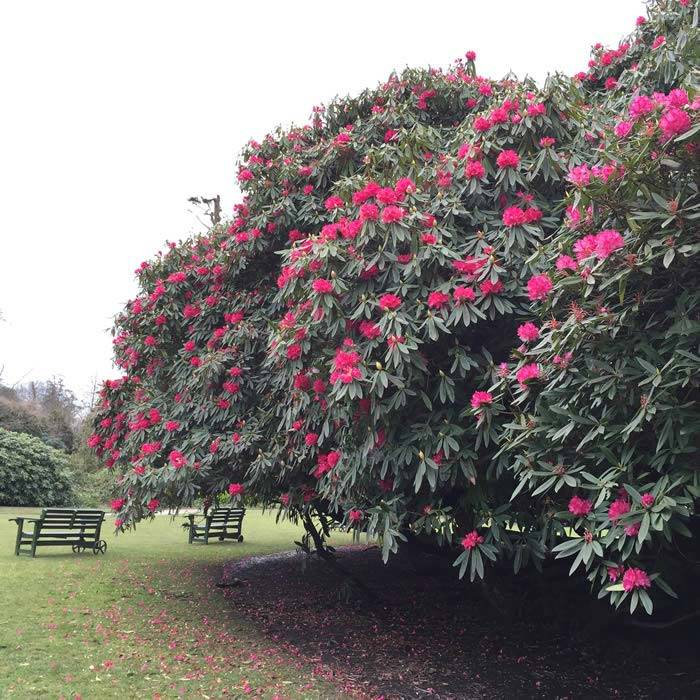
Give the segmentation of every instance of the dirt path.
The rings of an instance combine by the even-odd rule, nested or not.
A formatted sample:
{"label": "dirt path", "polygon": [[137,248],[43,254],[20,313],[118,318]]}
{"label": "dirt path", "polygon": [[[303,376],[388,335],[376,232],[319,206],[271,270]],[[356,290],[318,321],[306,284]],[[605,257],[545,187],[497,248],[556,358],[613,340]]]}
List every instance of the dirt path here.
{"label": "dirt path", "polygon": [[319,672],[351,679],[377,698],[433,698],[441,700],[507,698],[700,698],[697,633],[691,629],[663,634],[630,630],[615,622],[604,634],[591,625],[590,605],[595,605],[587,592],[565,580],[537,595],[517,579],[504,578],[506,596],[526,598],[523,614],[505,619],[486,603],[477,586],[458,581],[450,565],[430,557],[412,563],[396,558],[385,568],[375,548],[343,548],[338,554],[343,566],[365,581],[377,598],[373,601],[357,590],[349,590],[346,581],[324,563],[290,552],[235,561],[225,567],[223,581],[236,584],[223,592],[235,612],[253,620],[272,640],[293,646],[319,666]]}

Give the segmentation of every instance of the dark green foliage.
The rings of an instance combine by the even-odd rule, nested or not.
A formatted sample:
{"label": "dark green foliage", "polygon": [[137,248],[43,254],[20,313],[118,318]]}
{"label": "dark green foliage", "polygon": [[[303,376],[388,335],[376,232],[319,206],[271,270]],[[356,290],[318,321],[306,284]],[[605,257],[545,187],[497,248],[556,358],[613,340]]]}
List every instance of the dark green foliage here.
{"label": "dark green foliage", "polygon": [[68,455],[47,445],[37,438],[20,433],[14,433],[0,428],[0,506],[49,506],[72,505],[75,499],[70,477]]}

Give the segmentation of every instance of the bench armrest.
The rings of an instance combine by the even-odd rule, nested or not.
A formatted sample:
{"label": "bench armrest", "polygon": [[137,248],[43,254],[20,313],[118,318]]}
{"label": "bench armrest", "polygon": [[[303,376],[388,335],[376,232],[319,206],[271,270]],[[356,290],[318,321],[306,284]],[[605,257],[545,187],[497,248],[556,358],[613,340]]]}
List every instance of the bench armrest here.
{"label": "bench armrest", "polygon": [[18,523],[26,521],[29,522],[41,522],[43,521],[39,518],[15,517],[17,518],[12,518],[7,520],[11,521],[18,522]]}

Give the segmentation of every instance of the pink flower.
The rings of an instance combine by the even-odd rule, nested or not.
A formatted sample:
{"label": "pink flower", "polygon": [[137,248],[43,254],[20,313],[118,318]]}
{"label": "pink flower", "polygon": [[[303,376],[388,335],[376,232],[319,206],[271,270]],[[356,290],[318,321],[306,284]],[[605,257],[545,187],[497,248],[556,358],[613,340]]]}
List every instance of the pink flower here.
{"label": "pink flower", "polygon": [[287,358],[291,360],[295,360],[299,359],[302,353],[302,347],[298,344],[291,344],[287,350],[286,354]]}
{"label": "pink flower", "polygon": [[244,486],[239,483],[230,483],[228,487],[228,493],[232,496],[239,496],[243,494],[244,490]]}
{"label": "pink flower", "polygon": [[631,591],[637,588],[648,588],[651,586],[651,582],[647,573],[639,568],[634,568],[630,567],[624,572],[623,579],[623,587],[625,591]]}
{"label": "pink flower", "polygon": [[503,283],[499,279],[495,282],[491,281],[491,279],[486,279],[479,284],[479,288],[483,295],[486,296],[493,294],[497,294],[503,291],[504,287]]}
{"label": "pink flower", "polygon": [[397,206],[392,205],[384,208],[381,213],[381,221],[384,223],[391,223],[398,222],[402,220],[405,213],[403,209]]}
{"label": "pink flower", "polygon": [[488,405],[492,404],[493,398],[492,394],[486,391],[475,391],[471,398],[471,404],[472,408],[477,409],[484,405]]}
{"label": "pink flower", "polygon": [[542,211],[537,207],[533,206],[527,208],[524,213],[526,223],[533,223],[539,221],[543,217]]}
{"label": "pink flower", "polygon": [[362,511],[357,509],[353,509],[348,513],[349,519],[353,523],[357,523],[361,521],[363,517]]}
{"label": "pink flower", "polygon": [[485,173],[485,169],[481,161],[475,160],[467,163],[465,167],[465,177],[470,178],[480,178],[484,177]]}
{"label": "pink flower", "polygon": [[394,294],[389,293],[382,295],[379,299],[379,306],[384,310],[396,310],[401,306],[402,302],[401,298]]}
{"label": "pink flower", "polygon": [[577,268],[577,263],[570,256],[566,255],[560,255],[555,264],[556,269],[560,271],[569,270],[575,271]]}
{"label": "pink flower", "polygon": [[438,291],[434,291],[429,294],[427,303],[430,308],[437,309],[441,308],[450,302],[450,295],[443,292]]}
{"label": "pink flower", "polygon": [[390,187],[385,187],[378,190],[375,195],[377,200],[383,204],[388,205],[393,205],[398,201],[398,197],[394,189]]}
{"label": "pink flower", "polygon": [[149,511],[153,513],[157,510],[160,505],[160,501],[158,499],[154,498],[147,503],[147,507]]}
{"label": "pink flower", "polygon": [[626,137],[631,131],[634,125],[630,122],[624,120],[617,123],[614,128],[614,132],[617,137],[621,139]]}
{"label": "pink flower", "polygon": [[172,450],[169,455],[169,461],[172,466],[176,469],[181,468],[187,464],[187,461],[183,453],[177,450]]}
{"label": "pink flower", "polygon": [[586,164],[582,164],[571,169],[568,174],[567,179],[573,184],[579,188],[584,187],[590,183],[591,176],[590,167]]}
{"label": "pink flower", "polygon": [[624,574],[625,569],[623,565],[620,565],[615,567],[608,567],[607,571],[608,573],[609,580],[614,583]]}
{"label": "pink flower", "polygon": [[437,242],[437,238],[434,234],[430,233],[424,233],[421,237],[421,242],[427,245],[432,245],[436,243]]}
{"label": "pink flower", "polygon": [[469,550],[473,549],[483,542],[484,538],[475,530],[465,535],[461,542],[462,545],[465,550]]}
{"label": "pink flower", "polygon": [[454,269],[463,274],[468,275],[474,275],[485,264],[485,260],[481,260],[469,257],[467,259],[453,262]]}
{"label": "pink flower", "polygon": [[655,104],[650,97],[642,95],[638,95],[631,100],[629,107],[629,112],[632,117],[636,119],[650,113],[654,110]]}
{"label": "pink flower", "polygon": [[667,100],[669,105],[675,107],[682,107],[689,104],[689,98],[688,94],[685,90],[678,88],[672,90],[668,93]]}
{"label": "pink flower", "polygon": [[530,342],[536,340],[539,336],[539,329],[534,323],[530,322],[526,322],[518,327],[517,332],[518,337],[524,342]]}
{"label": "pink flower", "polygon": [[549,148],[555,144],[556,143],[556,139],[551,137],[542,137],[539,142],[539,145],[544,148]]}
{"label": "pink flower", "polygon": [[186,318],[190,319],[198,317],[200,315],[201,311],[199,307],[195,305],[187,304],[183,310],[183,314]]}
{"label": "pink flower", "polygon": [[126,503],[126,499],[121,498],[117,498],[110,501],[110,509],[116,512],[121,511]]}
{"label": "pink flower", "polygon": [[340,197],[336,195],[332,195],[325,200],[324,205],[327,211],[331,211],[337,208],[344,206],[344,202]]}
{"label": "pink flower", "polygon": [[685,132],[691,127],[691,121],[689,115],[683,110],[675,107],[671,107],[663,114],[659,122],[659,126],[666,140]]}
{"label": "pink flower", "polygon": [[525,365],[518,370],[516,374],[516,379],[523,388],[528,381],[540,378],[540,371],[539,366],[535,363],[531,363]]}
{"label": "pink flower", "polygon": [[349,384],[353,381],[361,378],[361,371],[358,366],[360,362],[360,357],[358,353],[348,348],[354,347],[352,341],[346,340],[343,346],[337,349],[334,360],[334,369],[330,376],[331,382],[335,384],[339,382]]}
{"label": "pink flower", "polygon": [[156,442],[144,443],[141,447],[141,455],[143,456],[153,454],[155,454],[159,452],[161,448],[161,443],[158,441],[154,441]]}
{"label": "pink flower", "polygon": [[526,217],[525,213],[520,207],[512,206],[504,210],[502,218],[503,224],[508,227],[520,226],[526,222]]}
{"label": "pink flower", "polygon": [[625,535],[631,537],[635,537],[638,535],[640,528],[640,523],[634,523],[624,528]]}
{"label": "pink flower", "polygon": [[398,198],[403,199],[406,193],[412,193],[416,191],[416,186],[412,179],[407,177],[403,177],[398,180],[395,185],[394,189]]}
{"label": "pink flower", "polygon": [[381,331],[379,326],[371,321],[363,320],[359,325],[359,330],[362,336],[366,338],[371,340],[375,339],[381,335]]}
{"label": "pink flower", "polygon": [[310,432],[305,435],[305,444],[310,447],[316,445],[318,442],[319,435],[312,432]]}
{"label": "pink flower", "polygon": [[530,278],[527,284],[528,296],[531,301],[544,300],[548,295],[554,286],[550,278],[546,273],[537,275]]}
{"label": "pink flower", "polygon": [[517,152],[513,150],[507,149],[500,153],[497,159],[497,164],[500,169],[517,168],[520,162],[520,158]]}
{"label": "pink flower", "polygon": [[464,301],[472,302],[476,300],[476,295],[473,289],[469,287],[463,286],[456,286],[453,292],[453,298],[456,303],[460,303]]}
{"label": "pink flower", "polygon": [[630,503],[625,497],[621,497],[612,502],[609,507],[608,512],[609,519],[614,522],[621,518],[622,516],[630,511]]}
{"label": "pink flower", "polygon": [[644,493],[641,498],[641,503],[644,508],[650,508],[654,505],[655,501],[655,496],[651,493]]}
{"label": "pink flower", "polygon": [[465,57],[466,57],[468,61],[474,61],[476,58],[476,53],[472,50],[466,52]]}
{"label": "pink flower", "polygon": [[574,495],[569,502],[568,507],[569,512],[578,517],[583,517],[589,514],[593,506],[589,500]]}
{"label": "pink flower", "polygon": [[592,235],[587,235],[575,242],[573,247],[577,260],[581,261],[593,255],[596,247],[596,236]]}
{"label": "pink flower", "polygon": [[370,203],[364,203],[360,208],[360,219],[363,221],[374,221],[378,219],[379,215],[379,211],[378,207],[374,204]]}
{"label": "pink flower", "polygon": [[652,50],[654,50],[665,44],[666,40],[666,38],[664,35],[660,35],[655,38],[653,43],[652,44]]}
{"label": "pink flower", "polygon": [[317,467],[314,473],[315,478],[320,478],[324,474],[332,470],[338,463],[341,457],[341,453],[338,451],[333,451],[326,454],[319,454],[317,461]]}
{"label": "pink flower", "polygon": [[490,120],[481,116],[479,116],[474,119],[473,125],[474,129],[479,132],[484,132],[489,130],[492,125]]}
{"label": "pink flower", "polygon": [[624,240],[618,231],[614,230],[605,230],[595,236],[595,256],[601,259],[608,258],[614,251],[624,247]]}
{"label": "pink flower", "polygon": [[326,279],[320,278],[313,281],[312,286],[313,290],[319,294],[329,294],[333,293],[333,287],[331,281]]}

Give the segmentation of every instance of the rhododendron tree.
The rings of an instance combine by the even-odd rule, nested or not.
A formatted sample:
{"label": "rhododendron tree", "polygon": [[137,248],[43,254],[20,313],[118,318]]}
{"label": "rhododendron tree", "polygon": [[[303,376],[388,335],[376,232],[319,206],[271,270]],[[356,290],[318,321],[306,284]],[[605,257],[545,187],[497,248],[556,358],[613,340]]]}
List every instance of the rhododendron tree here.
{"label": "rhododendron tree", "polygon": [[697,287],[693,273],[697,248],[697,102],[690,76],[698,38],[692,9],[671,0],[652,5],[649,16],[616,50],[595,49],[588,74],[550,77],[542,88],[527,80],[491,80],[477,76],[471,53],[445,70],[407,69],[374,89],[315,109],[310,125],[272,134],[245,147],[237,178],[245,195],[232,220],[174,245],[137,270],[141,292],[116,319],[114,356],[125,375],[105,384],[91,444],[115,472],[123,528],[155,511],[153,504],[189,505],[198,497],[251,498],[305,524],[305,543],[325,554],[324,537],[337,525],[380,539],[385,559],[403,543],[428,542],[452,554],[461,576],[484,577],[486,563],[541,566],[546,557],[575,555],[572,572],[585,572],[597,592],[650,610],[655,587],[670,590],[660,574],[693,513],[698,484],[690,463],[696,452]]}

